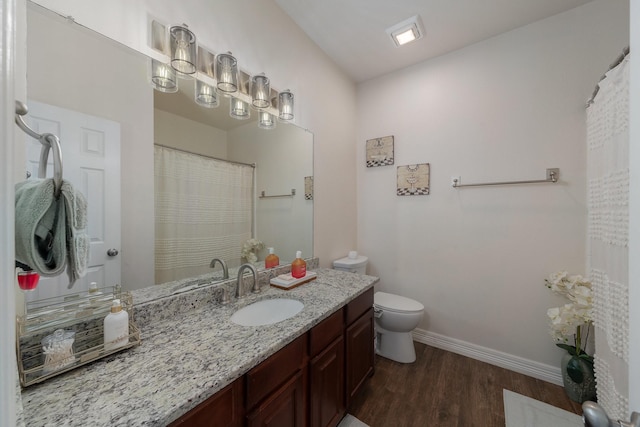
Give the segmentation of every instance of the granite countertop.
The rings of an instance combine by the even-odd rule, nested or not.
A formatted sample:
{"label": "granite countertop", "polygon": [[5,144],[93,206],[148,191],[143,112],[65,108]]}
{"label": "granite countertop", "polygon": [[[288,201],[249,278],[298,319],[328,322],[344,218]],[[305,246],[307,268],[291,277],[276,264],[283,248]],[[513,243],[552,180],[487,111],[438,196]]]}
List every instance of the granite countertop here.
{"label": "granite countertop", "polygon": [[[141,325],[142,345],[115,354],[23,390],[21,394],[25,426],[165,426],[235,380],[372,286],[379,278],[320,268],[317,280],[288,291],[265,286],[260,294],[251,294],[228,305],[213,302],[177,313],[162,320]],[[272,325],[249,327],[239,326],[229,320],[233,311],[258,300],[284,296],[304,302],[304,309],[294,317]],[[157,306],[171,306],[170,300]]]}

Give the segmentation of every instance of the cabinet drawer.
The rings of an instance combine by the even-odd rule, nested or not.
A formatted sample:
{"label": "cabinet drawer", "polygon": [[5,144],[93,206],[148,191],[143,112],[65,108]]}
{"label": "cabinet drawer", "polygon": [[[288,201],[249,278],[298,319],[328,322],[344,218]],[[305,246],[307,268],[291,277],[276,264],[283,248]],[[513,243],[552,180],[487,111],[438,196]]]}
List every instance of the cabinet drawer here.
{"label": "cabinet drawer", "polygon": [[246,403],[247,409],[250,409],[271,393],[287,380],[307,362],[307,354],[306,354],[308,335],[304,334],[253,369],[246,374],[246,393],[247,399]]}
{"label": "cabinet drawer", "polygon": [[336,312],[313,328],[310,332],[310,357],[314,357],[323,350],[338,337],[342,335],[344,330],[344,317],[343,310],[341,309]]}
{"label": "cabinet drawer", "polygon": [[242,392],[243,380],[239,379],[223,389],[169,425],[171,427],[185,426],[186,427],[239,427],[243,425],[244,414],[243,413]]}
{"label": "cabinet drawer", "polygon": [[351,324],[369,309],[373,307],[374,299],[374,291],[372,287],[352,301],[346,306],[346,324],[349,325]]}

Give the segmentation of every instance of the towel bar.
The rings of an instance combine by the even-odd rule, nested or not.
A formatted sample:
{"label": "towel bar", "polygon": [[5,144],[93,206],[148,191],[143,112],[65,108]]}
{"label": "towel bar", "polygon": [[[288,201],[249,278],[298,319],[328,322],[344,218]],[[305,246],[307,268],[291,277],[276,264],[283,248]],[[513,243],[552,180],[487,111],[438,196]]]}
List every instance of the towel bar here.
{"label": "towel bar", "polygon": [[272,195],[266,195],[264,190],[261,191],[261,196],[260,194],[259,198],[270,198],[287,197],[291,197],[295,196],[296,192],[296,190],[294,189],[292,189],[290,194]]}
{"label": "towel bar", "polygon": [[546,179],[538,180],[507,181],[497,182],[476,183],[468,184],[461,184],[459,176],[452,178],[452,188],[471,187],[483,186],[506,185],[521,184],[544,183],[557,183],[559,176],[559,168],[547,168],[546,171]]}

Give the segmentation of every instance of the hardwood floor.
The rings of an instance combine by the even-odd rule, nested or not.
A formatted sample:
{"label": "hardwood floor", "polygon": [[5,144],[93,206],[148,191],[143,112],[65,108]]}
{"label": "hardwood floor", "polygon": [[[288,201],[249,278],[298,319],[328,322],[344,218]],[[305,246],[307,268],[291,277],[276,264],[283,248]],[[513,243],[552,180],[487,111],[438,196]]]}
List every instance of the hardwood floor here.
{"label": "hardwood floor", "polygon": [[570,400],[562,387],[485,363],[416,342],[417,361],[413,364],[402,364],[376,356],[375,373],[347,411],[372,427],[456,427],[505,427],[503,389],[507,389],[580,415],[582,414],[581,405]]}

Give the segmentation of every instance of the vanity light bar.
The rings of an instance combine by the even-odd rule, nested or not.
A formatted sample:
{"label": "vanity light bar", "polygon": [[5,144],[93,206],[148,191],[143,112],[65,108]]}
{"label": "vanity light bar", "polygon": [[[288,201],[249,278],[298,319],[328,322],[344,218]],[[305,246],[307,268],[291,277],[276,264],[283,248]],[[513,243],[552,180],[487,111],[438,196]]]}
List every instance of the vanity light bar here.
{"label": "vanity light bar", "polygon": [[[219,104],[218,96],[221,95],[241,100],[235,104],[248,103],[254,110],[267,113],[283,122],[290,122],[294,119],[293,94],[288,89],[280,92],[271,88],[269,79],[263,74],[252,75],[239,68],[237,60],[230,52],[217,54],[203,46],[196,43],[196,36],[185,24],[169,27],[148,15],[148,45],[155,54],[151,55],[149,78],[152,86],[157,90],[170,93],[179,91],[177,77],[185,78],[196,77],[194,100],[198,104],[208,108],[216,108]],[[275,125],[264,114],[265,120],[258,124],[261,128],[269,129]],[[237,118],[246,118],[249,114],[231,114]]]}

